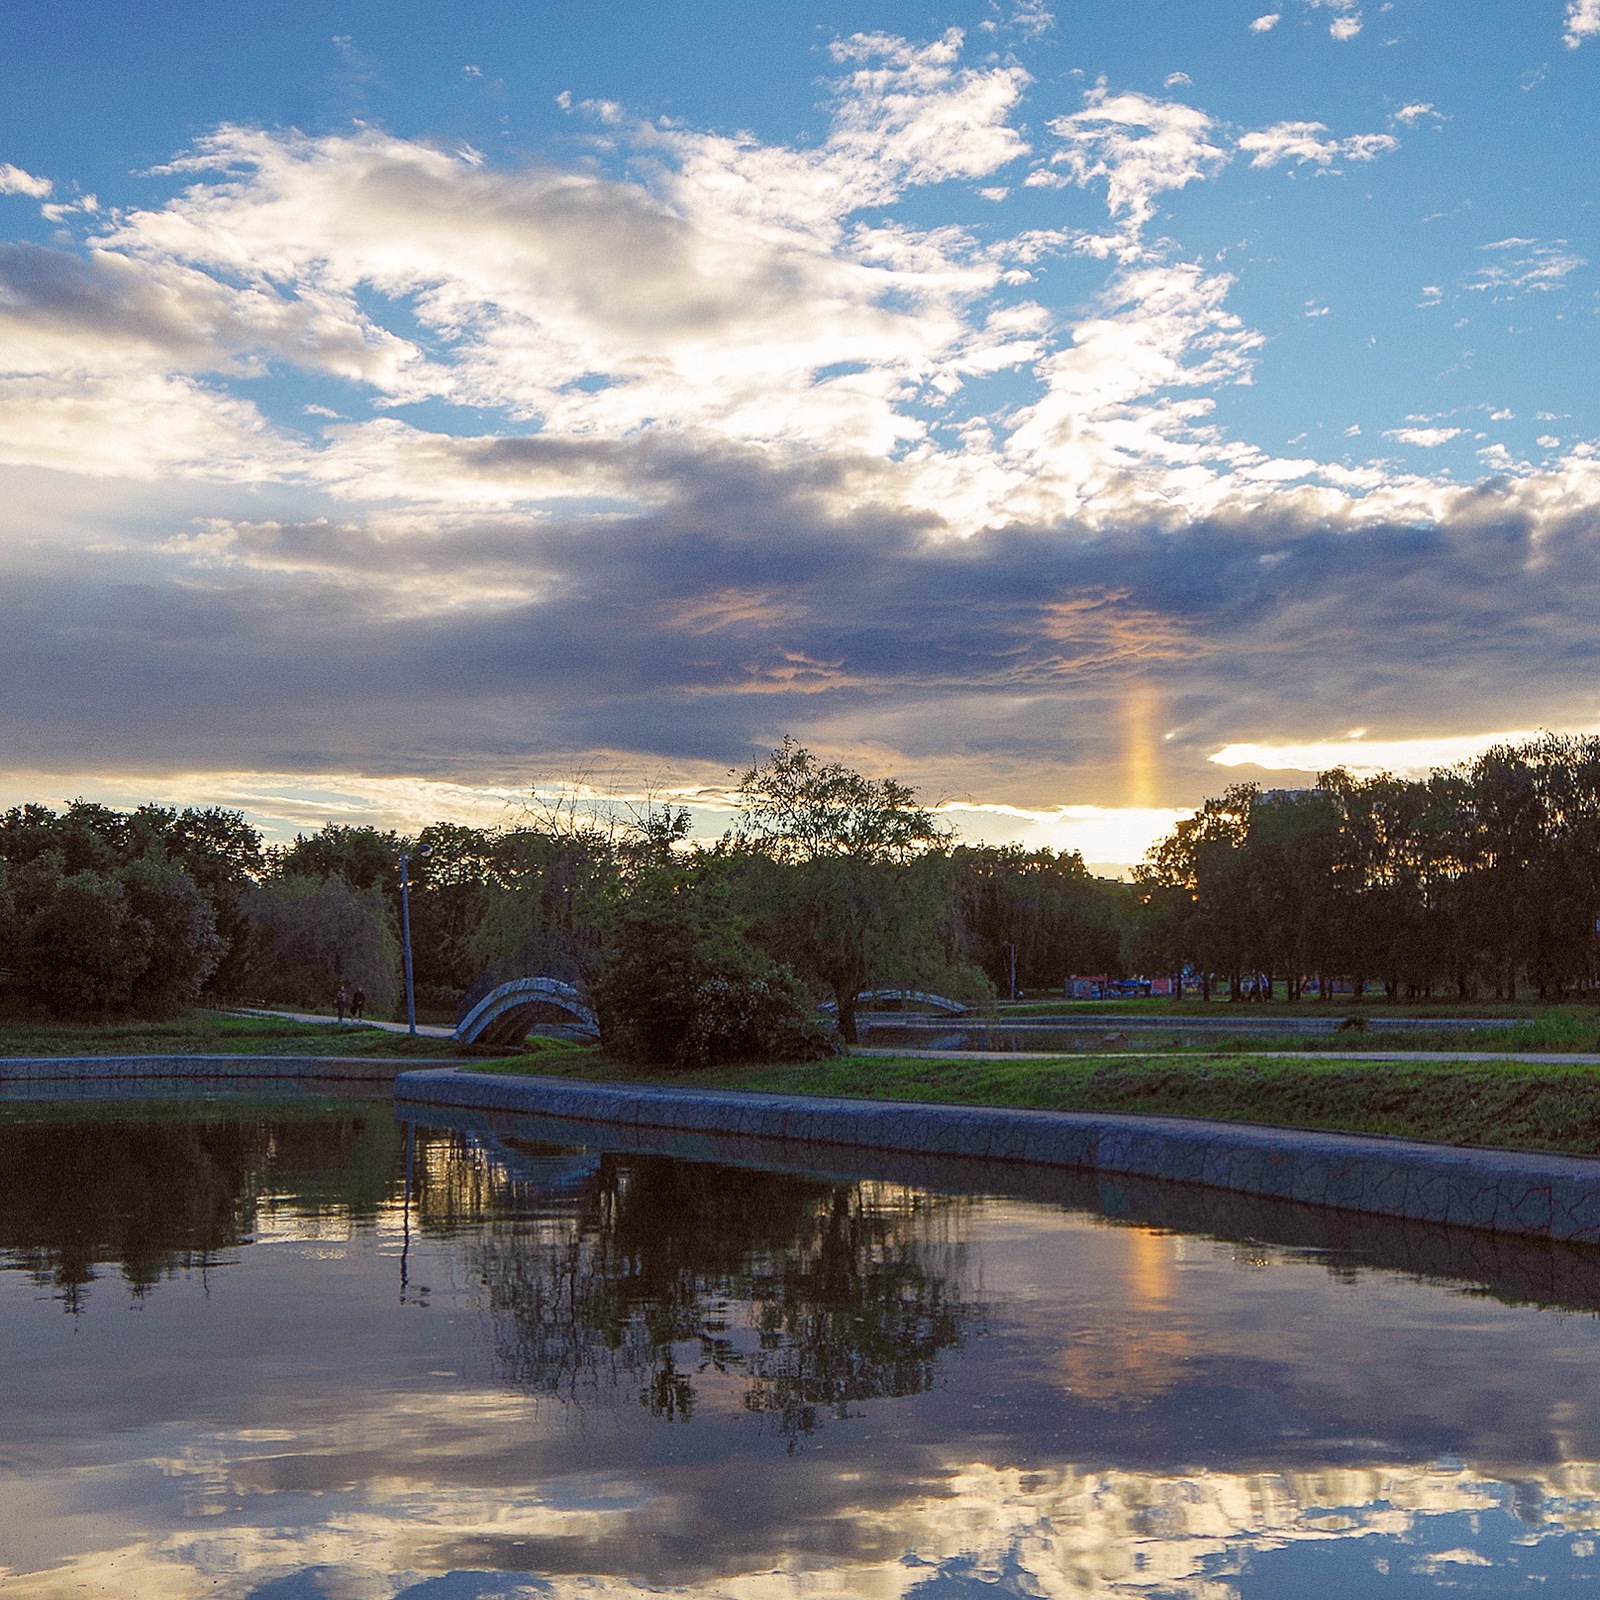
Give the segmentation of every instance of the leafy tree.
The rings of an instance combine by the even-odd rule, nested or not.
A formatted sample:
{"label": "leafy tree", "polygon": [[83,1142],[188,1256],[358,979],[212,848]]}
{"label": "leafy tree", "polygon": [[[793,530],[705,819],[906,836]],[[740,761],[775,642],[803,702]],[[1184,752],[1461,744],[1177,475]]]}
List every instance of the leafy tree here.
{"label": "leafy tree", "polygon": [[[879,980],[902,983],[960,969],[959,935],[944,848],[950,835],[929,811],[916,803],[915,791],[893,779],[870,779],[837,763],[824,763],[788,737],[767,759],[738,774],[739,818],[723,846],[729,855],[743,858],[741,902],[748,912],[752,937],[803,979],[831,991],[845,1043],[857,1042],[856,996]],[[960,976],[988,987],[977,973]]]}
{"label": "leafy tree", "polygon": [[872,779],[838,763],[825,763],[787,736],[766,762],[755,764],[736,776],[740,807],[737,840],[783,862],[808,862],[840,857],[865,862],[903,861],[948,840],[949,830],[941,826],[931,812],[917,804],[915,791],[891,778]]}
{"label": "leafy tree", "polygon": [[380,889],[392,898],[398,894],[400,852],[406,843],[398,833],[369,826],[329,824],[312,836],[297,835],[293,843],[274,851],[272,865],[275,876],[282,878],[300,876],[315,879],[338,877],[357,890]]}
{"label": "leafy tree", "polygon": [[265,995],[308,1005],[328,1005],[340,981],[363,990],[374,1013],[392,1011],[398,992],[399,943],[392,910],[378,888],[357,889],[340,876],[317,878],[297,873],[254,887],[243,899],[244,914],[270,937],[268,960],[254,978]]}
{"label": "leafy tree", "polygon": [[1017,987],[1057,986],[1070,974],[1121,971],[1121,938],[1113,887],[1089,874],[1079,853],[1009,847],[961,846],[954,851],[961,916],[968,951],[997,989],[1010,993],[1014,977]]}

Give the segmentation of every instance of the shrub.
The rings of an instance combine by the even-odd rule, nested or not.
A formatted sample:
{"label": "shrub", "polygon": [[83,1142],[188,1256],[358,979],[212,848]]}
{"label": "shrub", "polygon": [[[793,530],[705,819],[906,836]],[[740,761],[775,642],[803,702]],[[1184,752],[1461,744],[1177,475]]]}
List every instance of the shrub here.
{"label": "shrub", "polygon": [[735,929],[715,927],[684,905],[667,902],[627,915],[618,927],[593,993],[605,1048],[620,1058],[683,1070],[734,1060],[763,1061],[818,1059],[836,1049],[830,1029],[813,1018],[807,998],[794,974],[748,943]]}

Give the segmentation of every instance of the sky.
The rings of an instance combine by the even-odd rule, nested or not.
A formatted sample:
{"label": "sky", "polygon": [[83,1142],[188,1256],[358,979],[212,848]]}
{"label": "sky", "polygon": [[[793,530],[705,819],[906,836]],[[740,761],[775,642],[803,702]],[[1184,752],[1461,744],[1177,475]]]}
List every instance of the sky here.
{"label": "sky", "polygon": [[682,4],[263,0],[246,7],[11,0],[0,27],[0,798],[234,804],[278,836],[329,821],[507,821],[530,790],[686,798],[703,834],[725,826],[729,775],[791,734],[825,756],[912,782],[968,836],[1072,848],[1111,869],[1228,782],[1298,787],[1329,766],[1418,772],[1527,731],[1600,729],[1600,281],[1592,134],[1600,115],[1600,0],[968,0],[936,10],[899,3]]}

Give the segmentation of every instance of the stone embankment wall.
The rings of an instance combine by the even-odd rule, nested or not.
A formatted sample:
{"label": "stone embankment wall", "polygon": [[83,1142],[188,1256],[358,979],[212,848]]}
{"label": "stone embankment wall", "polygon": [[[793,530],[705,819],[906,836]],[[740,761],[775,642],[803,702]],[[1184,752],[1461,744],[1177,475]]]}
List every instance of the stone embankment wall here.
{"label": "stone embankment wall", "polygon": [[758,1141],[779,1141],[1092,1172],[1184,1184],[1344,1211],[1570,1242],[1600,1243],[1600,1161],[1535,1153],[1460,1148],[1399,1140],[1174,1118],[1039,1111],[609,1085],[442,1069],[404,1072],[394,1086],[401,1114],[411,1116],[429,1104]]}

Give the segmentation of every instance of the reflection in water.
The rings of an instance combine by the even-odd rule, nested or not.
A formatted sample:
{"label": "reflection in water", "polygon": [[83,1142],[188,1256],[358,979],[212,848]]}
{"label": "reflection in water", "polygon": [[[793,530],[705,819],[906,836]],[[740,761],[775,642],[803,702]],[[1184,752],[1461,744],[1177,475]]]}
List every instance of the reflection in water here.
{"label": "reflection in water", "polygon": [[548,1218],[535,1251],[517,1226],[491,1225],[466,1247],[465,1258],[486,1287],[497,1355],[511,1381],[534,1392],[585,1404],[618,1386],[634,1391],[654,1416],[688,1422],[707,1379],[742,1378],[740,1402],[791,1438],[812,1432],[825,1412],[844,1418],[860,1401],[917,1394],[931,1387],[941,1354],[961,1347],[976,1310],[960,1294],[963,1252],[948,1237],[952,1202],[882,1185],[841,1186],[794,1175],[695,1165],[655,1156],[605,1157],[568,1211]]}
{"label": "reflection in water", "polygon": [[[708,1600],[1133,1596],[1220,1600],[1302,1595],[1591,1594],[1600,1581],[1600,1328],[1590,1314],[1503,1303],[1464,1287],[1305,1248],[1290,1217],[1243,1212],[1228,1240],[1105,1219],[1034,1200],[935,1194],[906,1181],[818,1176],[423,1128],[408,1153],[385,1108],[325,1102],[229,1109],[204,1106],[10,1108],[0,1134],[0,1430],[0,1588],[28,1600],[83,1594],[177,1600],[476,1600],[673,1593]],[[1577,1258],[1545,1255],[1528,1271],[1501,1255],[1506,1281],[1561,1280]]]}
{"label": "reflection in water", "polygon": [[325,1198],[347,1214],[370,1216],[390,1191],[397,1140],[390,1121],[366,1106],[275,1108],[259,1119],[241,1119],[237,1110],[214,1101],[197,1107],[142,1107],[109,1116],[105,1105],[0,1108],[0,1260],[25,1270],[37,1284],[53,1286],[69,1311],[83,1310],[85,1289],[105,1267],[115,1268],[136,1295],[181,1269],[207,1268],[252,1236],[262,1196],[288,1184],[306,1211]]}

